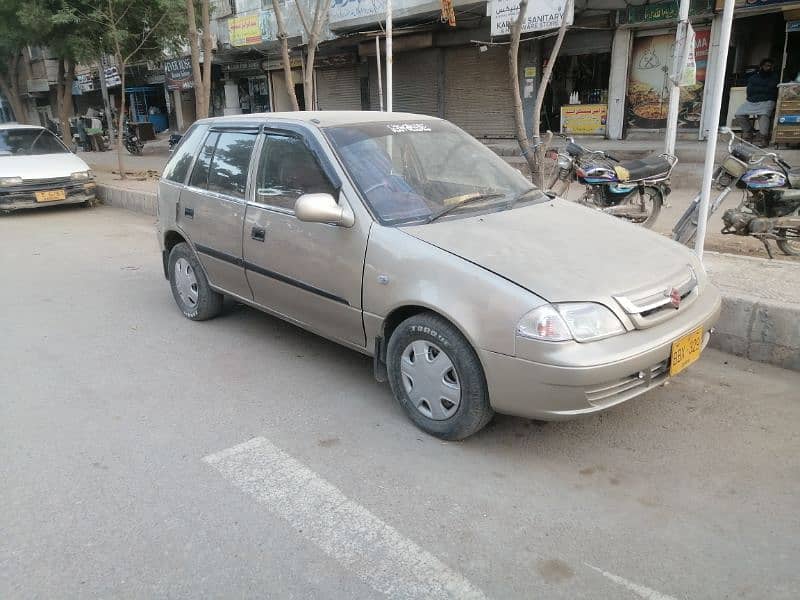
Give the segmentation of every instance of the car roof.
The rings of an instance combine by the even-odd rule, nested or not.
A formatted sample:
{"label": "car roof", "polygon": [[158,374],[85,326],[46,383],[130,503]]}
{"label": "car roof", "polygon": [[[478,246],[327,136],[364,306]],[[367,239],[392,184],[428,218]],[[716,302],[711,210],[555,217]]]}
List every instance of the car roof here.
{"label": "car roof", "polygon": [[203,120],[212,124],[222,124],[228,122],[242,123],[246,122],[259,123],[270,121],[305,123],[320,127],[328,127],[376,122],[407,121],[432,121],[440,119],[430,116],[410,113],[369,111],[298,111],[294,112],[270,112],[222,116]]}
{"label": "car roof", "polygon": [[19,129],[33,129],[40,130],[45,128],[35,125],[22,124],[14,122],[7,122],[5,123],[0,123],[0,130]]}

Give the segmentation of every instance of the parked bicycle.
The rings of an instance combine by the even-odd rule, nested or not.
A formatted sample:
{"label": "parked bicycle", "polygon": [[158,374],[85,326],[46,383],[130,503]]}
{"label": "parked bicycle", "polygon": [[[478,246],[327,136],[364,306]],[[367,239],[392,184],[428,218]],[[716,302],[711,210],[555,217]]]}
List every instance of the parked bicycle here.
{"label": "parked bicycle", "polygon": [[585,190],[579,202],[651,229],[657,219],[666,197],[671,193],[669,180],[672,172],[678,161],[677,157],[665,154],[632,160],[620,160],[611,154],[601,150],[592,150],[577,143],[573,138],[567,137],[564,150],[551,157],[557,162],[548,189],[557,195],[565,196],[573,180],[585,186]]}
{"label": "parked bicycle", "polygon": [[[717,211],[727,196],[735,189],[741,190],[742,198],[737,207],[726,210],[722,217],[724,226],[720,233],[755,237],[762,242],[770,258],[774,257],[768,241],[775,241],[779,249],[786,255],[800,256],[800,168],[793,168],[776,153],[766,151],[737,136],[727,127],[721,131],[729,136],[728,154],[714,171],[711,189],[717,194],[710,200],[708,217]],[[673,228],[673,239],[687,245],[693,242],[697,232],[700,198],[699,192]]]}

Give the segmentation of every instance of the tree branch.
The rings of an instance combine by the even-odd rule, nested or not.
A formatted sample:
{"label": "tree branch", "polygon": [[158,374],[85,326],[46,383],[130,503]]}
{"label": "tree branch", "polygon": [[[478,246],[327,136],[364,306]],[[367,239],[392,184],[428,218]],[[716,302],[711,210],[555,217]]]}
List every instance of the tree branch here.
{"label": "tree branch", "polygon": [[300,4],[300,0],[295,0],[295,5],[299,14],[300,19],[307,36],[310,37],[312,31],[309,29],[306,17]]}

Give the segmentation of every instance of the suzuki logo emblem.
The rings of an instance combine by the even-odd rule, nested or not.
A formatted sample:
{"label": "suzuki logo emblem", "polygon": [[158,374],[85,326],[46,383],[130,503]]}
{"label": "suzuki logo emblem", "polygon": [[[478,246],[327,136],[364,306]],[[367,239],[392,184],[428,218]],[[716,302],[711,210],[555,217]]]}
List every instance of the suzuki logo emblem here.
{"label": "suzuki logo emblem", "polygon": [[677,288],[673,288],[670,290],[664,290],[664,296],[669,298],[671,306],[676,309],[680,308],[681,300],[681,294]]}

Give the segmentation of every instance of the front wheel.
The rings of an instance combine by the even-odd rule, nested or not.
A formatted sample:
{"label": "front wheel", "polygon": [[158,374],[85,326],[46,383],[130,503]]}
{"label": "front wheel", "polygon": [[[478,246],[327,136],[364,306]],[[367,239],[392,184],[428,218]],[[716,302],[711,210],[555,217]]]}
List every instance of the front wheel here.
{"label": "front wheel", "polygon": [[777,230],[777,234],[783,238],[776,241],[780,250],[785,254],[791,256],[800,256],[800,229],[796,228],[786,228]]}
{"label": "front wheel", "polygon": [[477,432],[489,422],[494,414],[489,403],[488,388],[480,361],[470,344],[454,326],[439,316],[431,314],[419,314],[404,320],[390,336],[387,353],[387,365],[390,385],[395,397],[411,420],[425,432],[445,440],[461,440]]}

